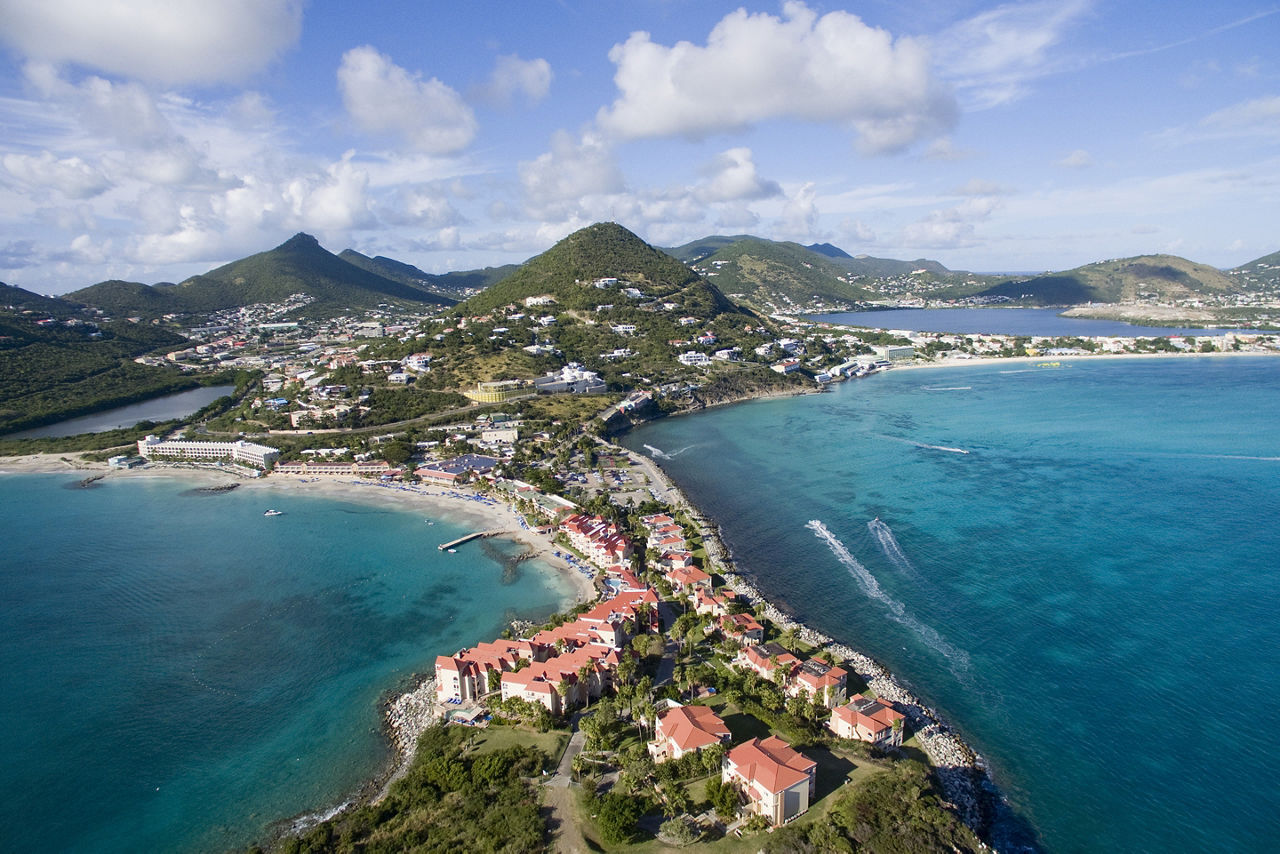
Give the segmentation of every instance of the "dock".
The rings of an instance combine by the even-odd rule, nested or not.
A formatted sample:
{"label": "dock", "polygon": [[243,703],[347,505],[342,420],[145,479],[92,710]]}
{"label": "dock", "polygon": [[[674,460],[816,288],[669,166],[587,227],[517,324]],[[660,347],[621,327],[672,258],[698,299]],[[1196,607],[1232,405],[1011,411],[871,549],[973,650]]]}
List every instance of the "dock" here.
{"label": "dock", "polygon": [[444,551],[475,539],[490,537],[502,532],[498,530],[490,530],[488,531],[474,532],[463,536],[447,543],[440,544],[437,550]]}

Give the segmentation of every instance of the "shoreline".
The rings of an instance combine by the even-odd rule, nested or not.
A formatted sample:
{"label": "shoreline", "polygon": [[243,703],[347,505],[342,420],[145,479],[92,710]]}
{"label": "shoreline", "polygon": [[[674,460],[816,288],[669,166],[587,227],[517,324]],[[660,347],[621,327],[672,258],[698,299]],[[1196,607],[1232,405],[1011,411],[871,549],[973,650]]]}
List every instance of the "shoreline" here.
{"label": "shoreline", "polygon": [[800,638],[810,645],[839,657],[880,697],[886,698],[907,715],[921,748],[929,758],[941,786],[944,799],[955,807],[963,822],[985,841],[994,809],[988,798],[1001,798],[982,758],[937,711],[920,699],[886,667],[867,654],[846,645],[804,624],[767,599],[737,567],[731,552],[724,544],[719,525],[692,502],[659,465],[659,461],[610,443],[611,450],[626,454],[648,473],[656,471],[658,484],[666,495],[677,497],[669,502],[686,512],[699,529],[707,555],[705,571],[718,570],[728,587],[751,605],[765,604],[764,616],[782,630],[796,628]]}

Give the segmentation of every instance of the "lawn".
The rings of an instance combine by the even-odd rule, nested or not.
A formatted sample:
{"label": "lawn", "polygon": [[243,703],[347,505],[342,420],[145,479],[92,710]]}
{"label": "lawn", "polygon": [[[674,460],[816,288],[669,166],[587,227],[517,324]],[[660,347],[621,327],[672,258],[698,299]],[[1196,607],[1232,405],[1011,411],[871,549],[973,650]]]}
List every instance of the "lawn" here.
{"label": "lawn", "polygon": [[475,729],[470,744],[470,749],[480,754],[492,752],[515,746],[532,746],[542,750],[549,758],[547,763],[551,766],[558,762],[569,740],[569,732],[552,730],[544,733],[533,730],[509,726],[491,726]]}

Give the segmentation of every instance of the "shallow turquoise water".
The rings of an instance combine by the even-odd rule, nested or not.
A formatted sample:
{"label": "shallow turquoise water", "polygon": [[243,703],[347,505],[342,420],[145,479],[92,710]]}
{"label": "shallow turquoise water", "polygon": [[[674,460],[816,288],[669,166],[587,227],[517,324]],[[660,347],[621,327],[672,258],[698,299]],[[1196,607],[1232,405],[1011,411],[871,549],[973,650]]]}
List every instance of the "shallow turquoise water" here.
{"label": "shallow turquoise water", "polygon": [[[7,536],[0,564],[0,754],[0,848],[10,851],[210,851],[241,847],[263,838],[270,822],[336,804],[379,770],[388,757],[380,731],[380,698],[416,673],[431,669],[434,657],[497,635],[509,618],[545,616],[572,596],[560,582],[526,561],[512,574],[503,564],[520,546],[491,539],[442,555],[435,546],[467,530],[423,515],[352,503],[241,490],[221,495],[195,495],[177,478],[109,478],[94,489],[68,489],[75,475],[2,475],[0,509]],[[286,511],[281,517],[263,518],[267,505]]]}
{"label": "shallow turquoise water", "polygon": [[1280,619],[1280,359],[1064,360],[1057,370],[1010,364],[890,373],[840,385],[831,394],[750,403],[650,425],[625,438],[629,447],[659,449],[659,461],[701,507],[722,522],[727,545],[763,590],[806,621],[884,661],[942,711],[990,761],[997,783],[1049,851],[1266,851],[1280,842],[1280,794],[1272,771],[1279,759]]}

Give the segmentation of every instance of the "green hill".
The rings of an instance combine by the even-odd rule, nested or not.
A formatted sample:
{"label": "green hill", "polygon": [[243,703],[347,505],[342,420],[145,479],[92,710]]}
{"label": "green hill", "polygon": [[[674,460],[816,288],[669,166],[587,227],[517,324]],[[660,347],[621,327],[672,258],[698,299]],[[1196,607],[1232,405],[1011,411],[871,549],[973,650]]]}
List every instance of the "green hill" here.
{"label": "green hill", "polygon": [[766,311],[794,311],[841,307],[873,298],[870,293],[849,283],[849,272],[835,260],[795,243],[770,241],[757,238],[747,238],[732,242],[696,263],[695,268],[713,281],[720,290],[735,300]]}
{"label": "green hill", "polygon": [[1274,252],[1226,271],[1239,285],[1242,290],[1258,291],[1268,293],[1280,292],[1280,252]]}
{"label": "green hill", "polygon": [[308,316],[329,316],[346,310],[371,308],[387,302],[416,305],[448,305],[454,301],[355,266],[322,248],[313,236],[300,233],[276,248],[241,259],[175,285],[154,286],[118,281],[104,282],[67,295],[71,299],[96,307],[115,316],[155,317],[165,313],[206,313],[260,303],[281,303],[294,294],[308,294],[314,302],[293,313]]}
{"label": "green hill", "polygon": [[[484,313],[507,304],[523,305],[527,297],[550,296],[561,309],[594,310],[601,305],[644,307],[662,303],[676,303],[684,314],[705,318],[733,309],[721,292],[678,260],[651,246],[623,227],[614,223],[598,223],[573,233],[542,254],[528,261],[515,272],[458,307],[468,313]],[[598,288],[593,283],[603,278],[613,278],[619,281],[610,287]],[[632,288],[644,296],[627,297],[624,288]]]}
{"label": "green hill", "polygon": [[750,235],[725,236],[715,235],[696,240],[678,247],[662,248],[663,252],[682,261],[687,264],[695,264],[699,262],[730,245],[745,240],[761,239]]}
{"label": "green hill", "polygon": [[383,256],[368,257],[350,248],[338,254],[342,260],[373,273],[424,291],[452,302],[456,302],[474,295],[517,270],[519,266],[513,264],[467,271],[461,271],[438,274],[427,273],[412,265]]}
{"label": "green hill", "polygon": [[152,318],[169,313],[181,313],[187,310],[174,293],[174,286],[161,287],[119,280],[108,280],[66,295],[65,299],[89,305],[115,317],[140,316]]}
{"label": "green hill", "polygon": [[56,317],[67,317],[79,309],[79,305],[65,299],[43,296],[19,287],[0,282],[0,310],[6,310],[18,314],[25,312],[43,313]]}
{"label": "green hill", "polygon": [[1174,300],[1214,294],[1231,293],[1240,289],[1239,284],[1220,270],[1172,255],[1151,255],[1098,262],[1062,272],[1003,283],[980,292],[985,296],[1005,296],[1027,303],[1047,305],[1079,304],[1088,302],[1107,303],[1127,302],[1145,299]]}

